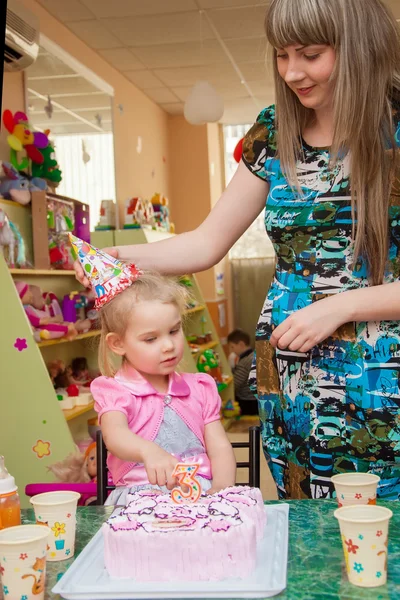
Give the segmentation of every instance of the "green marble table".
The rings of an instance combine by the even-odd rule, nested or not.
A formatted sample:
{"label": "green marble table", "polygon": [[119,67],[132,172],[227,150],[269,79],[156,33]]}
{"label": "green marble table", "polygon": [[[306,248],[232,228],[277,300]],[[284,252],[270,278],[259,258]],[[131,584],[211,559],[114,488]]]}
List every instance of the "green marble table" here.
{"label": "green marble table", "polygon": [[[400,600],[400,502],[382,502],[381,505],[391,508],[394,514],[391,522],[389,536],[389,580],[388,585],[373,589],[366,589],[355,587],[349,584],[344,569],[344,562],[337,520],[332,516],[337,503],[329,500],[311,501],[289,501],[290,536],[287,589],[277,597],[281,600]],[[57,581],[96,532],[102,523],[112,513],[112,507],[94,506],[78,508],[77,537],[77,545],[75,557],[66,561],[48,563],[48,570],[45,600],[54,600],[59,598],[50,591]],[[23,511],[24,522],[34,522],[33,511],[31,509]]]}

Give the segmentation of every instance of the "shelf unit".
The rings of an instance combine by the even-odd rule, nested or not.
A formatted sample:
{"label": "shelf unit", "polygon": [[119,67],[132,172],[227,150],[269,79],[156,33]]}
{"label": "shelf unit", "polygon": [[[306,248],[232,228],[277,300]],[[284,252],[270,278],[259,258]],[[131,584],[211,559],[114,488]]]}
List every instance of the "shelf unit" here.
{"label": "shelf unit", "polygon": [[75,337],[71,339],[66,338],[62,338],[46,340],[37,343],[38,347],[43,347],[62,344],[66,343],[70,343],[90,338],[99,336],[101,332],[98,330],[93,330],[82,334],[79,334]]}

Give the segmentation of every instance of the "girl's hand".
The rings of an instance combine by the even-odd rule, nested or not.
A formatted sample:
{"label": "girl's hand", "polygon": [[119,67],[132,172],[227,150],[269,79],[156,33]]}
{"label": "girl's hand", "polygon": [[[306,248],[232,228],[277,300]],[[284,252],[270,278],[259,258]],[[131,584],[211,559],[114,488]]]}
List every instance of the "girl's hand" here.
{"label": "girl's hand", "polygon": [[[89,288],[91,285],[89,280],[85,274],[83,269],[79,260],[74,261],[74,267],[75,275],[77,279],[85,288]],[[104,248],[103,251],[108,254],[115,258],[118,258],[118,248]]]}
{"label": "girl's hand", "polygon": [[308,306],[293,313],[274,330],[270,340],[271,345],[280,349],[286,349],[296,352],[306,352],[330,336],[342,325],[350,320],[350,316],[349,307],[346,302],[345,293],[341,293],[334,296],[320,300]]}
{"label": "girl's hand", "polygon": [[149,481],[153,485],[163,486],[166,485],[167,489],[172,489],[178,485],[178,481],[176,477],[171,477],[178,460],[173,456],[161,448],[156,443],[151,443],[146,450],[143,457],[143,461]]}

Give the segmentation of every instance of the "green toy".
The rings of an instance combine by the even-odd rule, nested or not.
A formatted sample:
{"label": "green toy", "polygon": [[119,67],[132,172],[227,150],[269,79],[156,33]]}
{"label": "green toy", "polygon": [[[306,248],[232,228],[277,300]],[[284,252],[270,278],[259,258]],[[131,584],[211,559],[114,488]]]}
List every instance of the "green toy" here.
{"label": "green toy", "polygon": [[57,162],[55,159],[55,150],[53,145],[50,142],[47,147],[39,150],[42,155],[44,160],[42,164],[32,163],[32,175],[35,177],[40,177],[47,180],[51,184],[55,187],[61,182],[62,178],[62,173]]}

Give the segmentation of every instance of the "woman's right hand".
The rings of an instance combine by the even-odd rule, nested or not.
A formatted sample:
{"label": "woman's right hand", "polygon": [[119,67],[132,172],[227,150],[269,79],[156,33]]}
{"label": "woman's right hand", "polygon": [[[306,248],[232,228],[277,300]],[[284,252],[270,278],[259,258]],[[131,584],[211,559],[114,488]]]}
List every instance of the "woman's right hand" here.
{"label": "woman's right hand", "polygon": [[[90,288],[91,286],[90,282],[83,269],[81,264],[79,260],[74,261],[74,267],[75,275],[78,281],[86,288]],[[104,248],[103,251],[116,259],[119,256],[118,249],[114,247],[109,248]]]}
{"label": "woman's right hand", "polygon": [[178,461],[176,458],[161,448],[156,443],[150,443],[143,456],[143,462],[145,467],[149,482],[153,485],[163,486],[166,485],[167,489],[172,489],[178,485],[178,478],[171,476]]}

